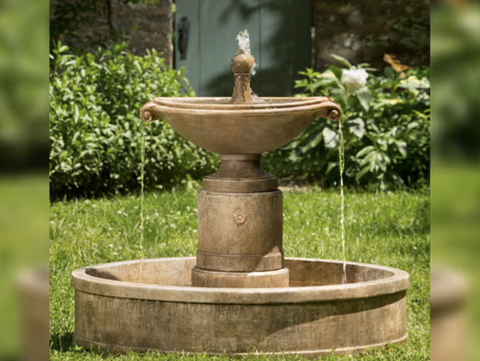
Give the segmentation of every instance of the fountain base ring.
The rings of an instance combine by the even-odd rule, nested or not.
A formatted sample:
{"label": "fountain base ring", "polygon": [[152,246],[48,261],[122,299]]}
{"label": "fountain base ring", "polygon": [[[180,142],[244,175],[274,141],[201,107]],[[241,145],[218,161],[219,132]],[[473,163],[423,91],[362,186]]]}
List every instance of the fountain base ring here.
{"label": "fountain base ring", "polygon": [[351,353],[392,343],[401,343],[407,340],[406,291],[409,286],[409,274],[403,271],[387,267],[347,262],[347,284],[341,284],[343,265],[340,261],[285,258],[285,266],[289,269],[290,287],[276,288],[208,288],[191,286],[191,273],[196,261],[195,257],[129,261],[93,266],[73,271],[72,280],[76,296],[76,312],[74,342],[82,346],[106,349],[121,353],[132,350],[137,352],[156,351],[240,355],[256,351],[267,354],[297,354],[308,357],[337,353]]}

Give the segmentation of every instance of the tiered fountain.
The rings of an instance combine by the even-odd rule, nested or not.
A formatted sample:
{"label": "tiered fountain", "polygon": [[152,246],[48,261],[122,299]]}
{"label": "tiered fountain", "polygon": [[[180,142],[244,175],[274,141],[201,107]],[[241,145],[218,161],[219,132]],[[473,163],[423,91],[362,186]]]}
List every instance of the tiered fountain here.
{"label": "tiered fountain", "polygon": [[326,97],[298,98],[251,98],[250,75],[255,59],[248,53],[240,52],[232,60],[231,66],[236,78],[232,98],[155,98],[141,109],[143,120],[166,119],[179,134],[202,148],[219,154],[222,162],[218,172],[204,179],[204,188],[200,191],[198,208],[199,240],[197,257],[140,260],[92,266],[74,271],[72,283],[76,291],[76,325],[74,341],[83,346],[91,346],[122,352],[131,350],[141,352],[149,351],[224,354],[242,354],[256,351],[267,354],[299,354],[312,357],[333,352],[347,353],[406,341],[406,290],[409,285],[409,274],[398,269],[350,262],[346,264],[346,283],[342,284],[343,262],[314,259],[284,258],[282,247],[283,205],[282,193],[277,187],[277,178],[264,172],[260,166],[261,154],[282,146],[300,134],[318,117],[339,120],[342,113],[340,106]]}

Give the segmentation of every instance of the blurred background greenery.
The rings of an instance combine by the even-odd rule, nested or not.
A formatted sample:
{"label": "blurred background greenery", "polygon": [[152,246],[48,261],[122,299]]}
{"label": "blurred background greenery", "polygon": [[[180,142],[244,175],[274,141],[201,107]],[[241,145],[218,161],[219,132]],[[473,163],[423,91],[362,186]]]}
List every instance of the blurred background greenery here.
{"label": "blurred background greenery", "polygon": [[[480,106],[478,100],[480,92],[480,7],[478,3],[466,1],[449,1],[436,4],[431,13],[432,33],[431,45],[432,65],[432,95],[433,103],[432,145],[431,217],[432,221],[431,238],[432,247],[431,254],[432,267],[442,268],[446,267],[463,276],[467,282],[468,293],[466,306],[468,325],[465,344],[468,349],[468,360],[480,360],[480,305],[478,301],[480,294],[480,264],[478,260],[480,249],[480,126],[478,121],[480,114]],[[433,343],[432,350],[441,346]]]}
{"label": "blurred background greenery", "polygon": [[[45,341],[35,345],[25,332],[31,325],[27,319],[27,314],[36,313],[48,316],[48,304],[40,302],[33,302],[26,308],[26,293],[35,293],[34,287],[28,286],[22,280],[27,272],[40,269],[46,270],[48,257],[48,127],[48,45],[49,37],[48,24],[49,2],[45,0],[1,0],[0,5],[0,326],[0,360],[17,360],[20,354],[26,355],[27,351],[33,348],[39,360],[48,358],[48,330],[38,326],[35,338]],[[48,289],[48,280],[43,280],[42,287]],[[40,299],[45,301],[47,294],[43,293]]]}

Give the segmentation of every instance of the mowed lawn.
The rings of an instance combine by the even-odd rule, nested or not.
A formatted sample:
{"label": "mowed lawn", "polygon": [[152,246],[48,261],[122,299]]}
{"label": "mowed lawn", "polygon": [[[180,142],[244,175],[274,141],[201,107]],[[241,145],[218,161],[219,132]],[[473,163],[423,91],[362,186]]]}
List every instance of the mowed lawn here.
{"label": "mowed lawn", "polygon": [[[140,241],[140,218],[141,202],[138,196],[130,196],[108,199],[68,201],[52,203],[50,221],[51,333],[51,360],[63,361],[74,360],[186,360],[210,359],[227,360],[229,357],[188,356],[180,354],[168,355],[153,353],[142,355],[133,353],[121,356],[97,353],[77,347],[71,342],[74,329],[74,291],[70,284],[70,275],[74,269],[95,264],[133,259],[195,255],[197,246],[197,196],[195,191],[177,191],[146,194],[145,199],[145,229],[143,245]],[[394,346],[360,355],[341,357],[332,355],[323,360],[430,360],[430,253],[429,196],[421,193],[383,193],[375,194],[347,192],[345,209],[347,260],[388,266],[403,269],[411,274],[411,286],[408,292],[408,322],[409,340],[406,345]],[[284,249],[286,257],[301,257],[331,259],[342,259],[342,248],[340,236],[340,199],[339,194],[312,189],[305,193],[284,192]],[[244,358],[253,360],[302,359],[295,356],[258,356],[252,355]]]}

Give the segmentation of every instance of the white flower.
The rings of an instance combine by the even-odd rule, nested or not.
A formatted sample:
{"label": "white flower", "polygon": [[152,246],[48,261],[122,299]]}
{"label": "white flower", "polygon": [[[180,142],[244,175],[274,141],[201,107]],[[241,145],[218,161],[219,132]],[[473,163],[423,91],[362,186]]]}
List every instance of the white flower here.
{"label": "white flower", "polygon": [[341,82],[345,85],[349,93],[354,93],[366,85],[366,82],[369,75],[364,69],[356,69],[352,67],[351,69],[347,70],[343,70]]}

